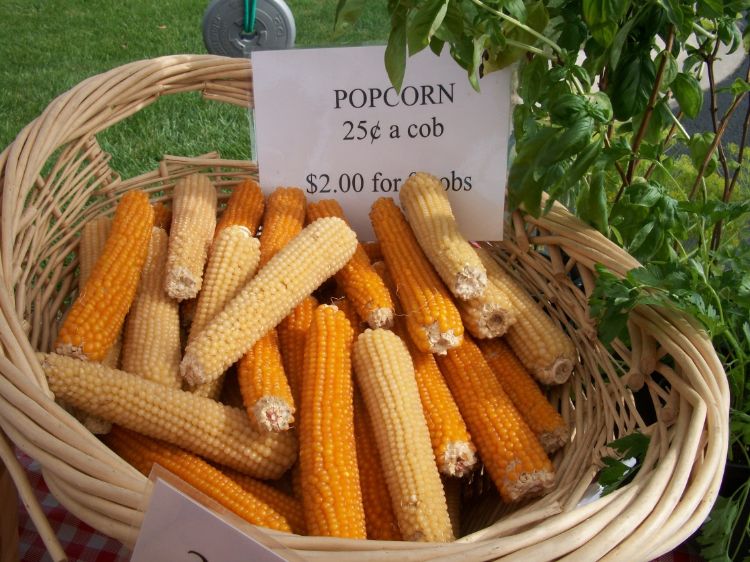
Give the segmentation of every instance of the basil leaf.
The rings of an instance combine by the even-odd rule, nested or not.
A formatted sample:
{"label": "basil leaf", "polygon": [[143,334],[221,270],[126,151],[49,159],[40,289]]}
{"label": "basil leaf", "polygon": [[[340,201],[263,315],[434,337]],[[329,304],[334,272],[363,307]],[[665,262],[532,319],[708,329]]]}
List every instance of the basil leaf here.
{"label": "basil leaf", "polygon": [[584,19],[589,26],[591,34],[598,43],[605,47],[611,45],[619,28],[619,20],[623,18],[630,4],[630,0],[583,0],[583,11]]}
{"label": "basil leaf", "polygon": [[[715,136],[714,132],[708,132],[704,133],[697,133],[693,134],[689,142],[688,146],[691,158],[696,169],[699,170],[703,163],[713,143]],[[718,154],[714,151],[703,176],[708,176],[714,173],[718,164]]]}
{"label": "basil leaf", "polygon": [[586,98],[570,93],[566,93],[559,96],[549,104],[549,112],[552,123],[564,126],[570,126],[586,114]]}
{"label": "basil leaf", "polygon": [[611,100],[615,118],[624,121],[635,115],[642,113],[645,109],[656,77],[656,69],[648,51],[630,51],[623,54],[619,64],[614,72],[607,92]]}
{"label": "basil leaf", "polygon": [[428,46],[430,40],[442,23],[447,11],[449,0],[430,0],[420,4],[412,11],[413,15],[410,20],[407,33],[408,41],[408,49],[410,56],[415,54]]}
{"label": "basil leaf", "polygon": [[406,32],[407,8],[399,5],[393,13],[391,19],[391,28],[385,53],[385,65],[387,73],[392,84],[397,91],[400,91],[403,81],[405,73],[407,50],[407,36]]}
{"label": "basil leaf", "polygon": [[366,0],[339,0],[335,11],[334,35],[338,36],[345,32],[357,22],[361,15],[366,5]]}
{"label": "basil leaf", "polygon": [[577,214],[584,220],[596,227],[599,231],[606,235],[608,228],[608,205],[606,195],[605,173],[599,169],[592,176],[590,184],[585,186],[581,191],[577,200],[576,207]]}
{"label": "basil leaf", "polygon": [[672,83],[672,91],[679,104],[682,111],[690,118],[695,118],[700,112],[703,102],[703,93],[699,83],[693,75],[679,72]]}

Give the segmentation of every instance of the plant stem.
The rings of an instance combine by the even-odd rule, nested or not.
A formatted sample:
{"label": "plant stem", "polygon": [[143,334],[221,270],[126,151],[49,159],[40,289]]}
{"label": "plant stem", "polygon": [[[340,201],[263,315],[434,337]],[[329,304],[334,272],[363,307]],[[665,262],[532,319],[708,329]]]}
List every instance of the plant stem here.
{"label": "plant stem", "polygon": [[530,52],[543,57],[547,59],[552,61],[556,60],[554,57],[546,53],[541,49],[537,47],[532,46],[510,39],[506,39],[506,43],[511,46]]}
{"label": "plant stem", "polygon": [[[637,155],[639,147],[642,142],[655,107],[666,65],[667,57],[663,56],[656,75],[647,107],[640,125],[632,144],[632,150],[633,154],[629,163],[627,173],[627,184],[632,183],[634,172],[639,160]],[[669,53],[673,45],[675,34],[674,26],[670,26],[664,53]]]}
{"label": "plant stem", "polygon": [[537,31],[509,15],[499,10],[497,10],[485,4],[480,0],[471,0],[475,5],[493,14],[509,23],[530,34],[542,42],[550,46],[557,54],[562,59],[564,59],[564,54],[561,48],[553,41]]}
{"label": "plant stem", "polygon": [[698,34],[708,38],[712,40],[716,40],[716,35],[710,32],[695,22],[692,22],[692,27],[694,31]]}

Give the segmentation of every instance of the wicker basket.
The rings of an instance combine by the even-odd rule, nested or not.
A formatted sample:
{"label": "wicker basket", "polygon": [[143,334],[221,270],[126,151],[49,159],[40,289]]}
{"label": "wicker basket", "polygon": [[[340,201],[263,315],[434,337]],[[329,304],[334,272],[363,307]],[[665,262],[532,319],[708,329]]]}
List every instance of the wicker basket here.
{"label": "wicker basket", "polygon": [[[616,341],[614,356],[598,341],[595,327],[588,315],[587,298],[593,287],[597,262],[620,274],[639,264],[632,257],[558,206],[540,220],[515,214],[508,222],[505,241],[490,247],[572,336],[581,356],[571,381],[551,394],[575,432],[571,443],[554,458],[558,481],[551,495],[511,510],[490,493],[466,505],[464,526],[468,534],[451,544],[390,543],[319,538],[272,533],[282,543],[307,558],[331,560],[555,560],[648,560],[677,546],[701,524],[714,502],[721,481],[728,440],[728,389],[723,368],[705,334],[690,319],[662,309],[641,307],[629,316],[630,347]],[[26,127],[0,157],[0,183],[2,190],[0,321],[0,425],[11,441],[41,463],[45,479],[56,498],[74,514],[105,534],[133,546],[140,526],[147,479],[120,459],[53,401],[34,351],[50,349],[60,317],[76,287],[76,238],[83,222],[101,213],[110,213],[117,198],[131,188],[146,189],[157,199],[169,199],[175,179],[199,169],[212,175],[218,185],[230,188],[244,177],[258,173],[253,163],[222,160],[214,154],[196,158],[165,157],[158,171],[125,181],[108,167],[109,156],[100,149],[94,135],[167,94],[200,90],[205,97],[242,106],[252,104],[250,61],[210,56],[174,56],[131,63],[85,81],[54,101],[39,118]],[[652,438],[643,467],[632,482],[613,493],[589,503],[580,502],[599,469],[608,442],[635,429]],[[35,503],[7,442],[2,440],[0,452],[24,501]],[[54,559],[64,557],[41,514],[31,509]],[[639,410],[632,389],[642,388],[648,414]]]}

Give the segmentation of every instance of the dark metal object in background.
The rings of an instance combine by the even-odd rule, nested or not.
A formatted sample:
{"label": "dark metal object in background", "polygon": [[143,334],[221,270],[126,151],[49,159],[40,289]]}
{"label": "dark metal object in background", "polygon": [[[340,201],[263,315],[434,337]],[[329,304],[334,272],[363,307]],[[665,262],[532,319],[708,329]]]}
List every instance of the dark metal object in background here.
{"label": "dark metal object in background", "polygon": [[257,0],[255,27],[253,33],[244,33],[243,28],[244,4],[243,0],[213,0],[206,10],[203,21],[203,37],[206,48],[212,54],[235,57],[249,57],[252,51],[288,48],[294,47],[296,29],[294,19],[290,9],[283,0]]}

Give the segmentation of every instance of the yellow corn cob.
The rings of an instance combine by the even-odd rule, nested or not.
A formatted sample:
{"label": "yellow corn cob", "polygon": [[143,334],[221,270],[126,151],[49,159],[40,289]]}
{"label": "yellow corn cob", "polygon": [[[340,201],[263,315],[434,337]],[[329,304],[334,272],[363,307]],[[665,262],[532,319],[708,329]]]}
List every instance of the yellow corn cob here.
{"label": "yellow corn cob", "polygon": [[172,213],[171,209],[162,203],[161,202],[153,204],[154,214],[154,226],[164,229],[168,234],[172,218]]}
{"label": "yellow corn cob", "polygon": [[214,233],[216,223],[217,193],[208,177],[200,174],[193,174],[178,181],[174,188],[173,199],[173,212],[171,224],[165,286],[169,296],[178,300],[193,299],[201,289],[204,269],[209,247]]}
{"label": "yellow corn cob", "polygon": [[305,297],[309,295],[328,278],[334,275],[352,256],[356,247],[356,234],[340,219],[332,217],[318,220],[308,226],[261,269],[258,273],[205,329],[187,346],[181,365],[182,376],[190,384],[205,383],[218,377],[230,365],[236,361],[257,341],[293,310]]}
{"label": "yellow corn cob", "polygon": [[255,343],[251,349],[238,362],[237,374],[244,405],[251,420],[261,429],[267,431],[284,431],[289,429],[294,420],[295,405],[286,377],[278,344],[278,336],[274,328]]}
{"label": "yellow corn cob", "polygon": [[261,235],[261,248],[260,267],[262,267],[292,239],[302,230],[305,222],[305,213],[306,201],[304,193],[301,189],[294,187],[276,188],[268,198]]}
{"label": "yellow corn cob", "polygon": [[367,538],[374,540],[402,540],[386,483],[385,474],[375,440],[375,436],[368,413],[360,393],[355,390],[354,409],[354,417],[355,439],[358,465],[367,533]]}
{"label": "yellow corn cob", "polygon": [[442,480],[452,528],[455,537],[461,537],[461,515],[462,493],[462,479],[444,476],[443,475]]}
{"label": "yellow corn cob", "polygon": [[460,343],[464,331],[459,312],[442,282],[425,256],[404,217],[391,198],[380,198],[371,207],[370,218],[387,264],[397,286],[397,297],[407,317],[407,326],[411,337],[421,351],[441,354]]}
{"label": "yellow corn cob", "polygon": [[339,297],[335,297],[331,299],[331,304],[334,305],[343,312],[349,321],[354,333],[354,339],[363,331],[363,323],[354,306],[350,300],[345,296],[341,296]]}
{"label": "yellow corn cob", "polygon": [[458,298],[465,300],[481,296],[487,285],[487,272],[473,248],[460,232],[447,195],[439,179],[429,174],[420,172],[410,176],[399,191],[399,198],[411,227],[425,254],[450,291]]}
{"label": "yellow corn cob", "polygon": [[153,221],[153,211],[145,193],[133,190],[123,196],[116,210],[110,234],[100,257],[97,261],[84,287],[73,304],[59,331],[54,349],[59,353],[98,362],[104,359],[120,333],[126,315],[135,296],[139,278],[147,254]]}
{"label": "yellow corn cob", "polygon": [[[451,476],[462,477],[471,473],[476,465],[476,450],[472,442],[464,421],[432,354],[420,351],[408,336],[404,319],[397,307],[397,317],[393,330],[406,344],[412,360],[421,402],[429,431],[434,454],[439,471],[443,474]],[[395,286],[386,265],[382,262],[378,262],[376,269],[390,291],[395,291]]]}
{"label": "yellow corn cob", "polygon": [[380,243],[376,241],[366,241],[361,243],[361,244],[371,263],[383,260],[382,249],[381,251]]}
{"label": "yellow corn cob", "polygon": [[474,342],[467,336],[462,345],[449,351],[447,355],[438,358],[438,363],[472,435],[483,462],[498,490],[503,501],[512,502],[547,492],[554,485],[554,470],[541,445],[512,403]]}
{"label": "yellow corn cob", "polygon": [[312,296],[308,296],[286,317],[280,323],[277,328],[279,347],[282,357],[284,368],[295,405],[299,403],[302,372],[304,361],[304,347],[313,314],[318,305],[318,301]]}
{"label": "yellow corn cob", "polygon": [[516,322],[509,328],[505,338],[524,365],[541,384],[562,384],[568,379],[577,360],[577,351],[572,341],[562,329],[548,316],[540,305],[503,269],[486,249],[481,248],[476,251],[487,269],[489,282],[506,295],[515,310]]}
{"label": "yellow corn cob", "polygon": [[394,510],[404,540],[445,542],[453,539],[446,501],[440,477],[435,463],[410,356],[404,343],[392,331],[367,329],[357,339],[353,347],[353,360],[357,381],[371,419]]}
{"label": "yellow corn cob", "polygon": [[301,502],[295,498],[263,482],[233,470],[222,467],[218,467],[222,472],[238,484],[245,491],[259,498],[266,503],[274,510],[283,516],[288,522],[293,533],[302,534],[306,534],[306,530],[303,511]]}
{"label": "yellow corn cob", "polygon": [[540,441],[545,451],[550,454],[564,446],[569,441],[569,429],[562,417],[542,393],[536,383],[506,343],[498,338],[477,342],[485,358],[513,403],[524,419]]}
{"label": "yellow corn cob", "polygon": [[164,290],[164,280],[168,242],[168,236],[162,228],[153,227],[147,259],[142,272],[136,297],[131,307],[125,327],[123,340],[122,369],[166,386],[181,388],[182,381],[179,371],[179,365],[181,358],[181,347],[178,303],[169,297]]}
{"label": "yellow corn cob", "polygon": [[103,250],[110,233],[112,225],[112,218],[105,216],[99,216],[89,221],[84,225],[79,242],[79,260],[80,270],[78,284],[81,292]]}
{"label": "yellow corn cob", "polygon": [[461,300],[457,302],[465,328],[476,338],[484,339],[497,337],[505,334],[511,325],[516,322],[516,311],[506,294],[498,289],[495,284],[489,283],[482,296],[466,300]]}
{"label": "yellow corn cob", "polygon": [[165,442],[150,438],[119,427],[115,426],[106,440],[107,444],[120,456],[148,477],[154,463],[158,464],[206,495],[252,524],[287,532],[291,531],[291,525],[287,518],[266,499],[263,494],[245,487],[195,455]]}
{"label": "yellow corn cob", "polygon": [[315,311],[305,348],[304,371],[301,398],[299,429],[300,449],[300,473],[303,495],[302,500],[308,532],[312,535],[354,538],[366,538],[365,518],[360,485],[354,433],[353,404],[353,386],[350,351],[353,333],[347,317],[334,306],[321,305]]}
{"label": "yellow corn cob", "polygon": [[[356,309],[359,316],[373,328],[389,328],[393,322],[393,303],[390,295],[382,281],[372,268],[368,257],[362,245],[358,244],[357,250],[351,260],[336,275],[336,281]],[[335,216],[345,220],[344,212],[336,200],[326,199],[308,205],[307,213],[309,221],[328,216]]]}
{"label": "yellow corn cob", "polygon": [[206,458],[259,478],[279,478],[296,460],[297,442],[292,432],[277,433],[259,432],[251,426],[245,412],[184,391],[163,386],[138,376],[96,364],[54,354],[40,354],[39,358],[47,376],[50,389],[57,398],[85,411],[142,434],[171,443]]}
{"label": "yellow corn cob", "polygon": [[[233,225],[223,229],[215,238],[210,250],[202,289],[198,296],[188,338],[189,344],[197,335],[224,307],[252,277],[256,273],[260,252],[258,239],[253,237],[245,226]],[[190,388],[190,390],[204,396],[215,398],[221,393],[222,376],[213,381]]]}
{"label": "yellow corn cob", "polygon": [[234,225],[244,226],[250,231],[251,235],[255,235],[264,212],[265,202],[263,194],[257,182],[252,179],[248,179],[237,185],[228,200],[226,207],[219,217],[215,232],[216,237],[224,229]]}

